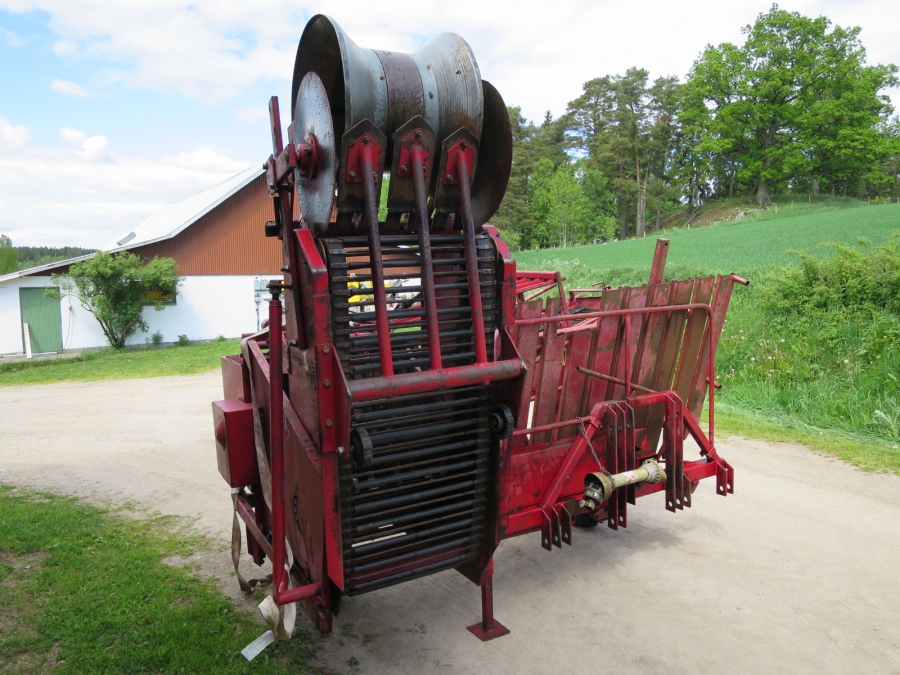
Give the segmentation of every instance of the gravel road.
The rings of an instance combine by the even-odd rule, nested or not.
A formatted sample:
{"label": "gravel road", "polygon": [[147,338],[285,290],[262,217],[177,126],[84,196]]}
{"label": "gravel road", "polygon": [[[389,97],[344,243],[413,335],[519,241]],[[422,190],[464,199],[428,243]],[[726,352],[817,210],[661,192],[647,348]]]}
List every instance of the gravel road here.
{"label": "gravel road", "polygon": [[[479,589],[456,573],[447,572],[346,601],[331,637],[310,636],[322,665],[346,673],[651,673],[900,673],[900,477],[867,474],[797,446],[730,438],[719,441],[719,450],[736,468],[736,495],[716,497],[713,481],[704,481],[693,497],[694,508],[673,515],[664,510],[662,494],[640,500],[630,511],[628,530],[575,530],[573,546],[547,553],[534,535],[503,542],[495,558],[495,611],[512,634],[484,644],[464,629],[480,617]],[[222,397],[218,372],[189,377],[0,388],[0,479],[2,483],[36,487],[188,517],[221,548],[197,555],[204,568],[238,596],[229,560],[230,493],[216,470],[209,401]]]}

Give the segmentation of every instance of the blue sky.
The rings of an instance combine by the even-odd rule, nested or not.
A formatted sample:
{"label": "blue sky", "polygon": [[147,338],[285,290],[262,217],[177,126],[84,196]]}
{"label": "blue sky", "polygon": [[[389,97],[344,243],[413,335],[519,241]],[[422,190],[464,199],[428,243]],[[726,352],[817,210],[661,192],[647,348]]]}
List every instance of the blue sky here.
{"label": "blue sky", "polygon": [[[285,120],[295,48],[308,17],[320,12],[331,14],[360,46],[411,52],[441,30],[457,32],[472,45],[484,78],[494,83],[509,104],[521,105],[527,117],[539,120],[548,108],[557,116],[579,94],[584,80],[637,65],[648,68],[653,76],[674,74],[683,77],[705,44],[741,40],[740,29],[769,7],[768,2],[692,0],[676,3],[669,0],[597,1],[515,2],[417,2],[398,0],[389,3],[204,0],[187,3],[176,0],[0,0],[0,229],[18,245],[106,246],[164,205],[198,192],[253,164],[261,163],[270,151],[266,104],[272,94],[280,96]],[[898,16],[896,0],[841,2],[798,0],[780,6],[809,15],[827,15],[840,25],[860,25],[870,62],[900,63],[900,44],[893,25]]]}

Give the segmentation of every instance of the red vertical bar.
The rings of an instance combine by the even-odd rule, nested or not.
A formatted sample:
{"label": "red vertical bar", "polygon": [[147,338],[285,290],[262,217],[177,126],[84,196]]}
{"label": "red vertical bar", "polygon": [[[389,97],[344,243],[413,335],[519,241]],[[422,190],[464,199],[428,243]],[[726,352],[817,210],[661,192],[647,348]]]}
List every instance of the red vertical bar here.
{"label": "red vertical bar", "polygon": [[270,418],[269,422],[271,469],[272,519],[273,574],[276,596],[287,588],[285,569],[285,534],[283,488],[284,463],[283,446],[283,415],[282,308],[280,297],[280,288],[270,287],[272,296],[269,307],[269,404]]}
{"label": "red vertical bar", "polygon": [[371,145],[366,136],[360,152],[360,159],[365,197],[365,216],[367,221],[373,289],[379,349],[381,360],[381,372],[383,376],[394,376],[394,371],[390,340],[390,333],[384,284],[384,277],[377,218],[377,206],[374,188],[375,182]]}
{"label": "red vertical bar", "polygon": [[461,152],[457,156],[457,164],[460,192],[460,207],[464,225],[466,259],[474,342],[476,357],[476,363],[485,363],[487,360],[482,301],[480,289],[480,276],[475,238],[474,222],[472,218],[469,178],[469,168],[466,163],[465,153]]}
{"label": "red vertical bar", "polygon": [[411,154],[416,207],[419,224],[419,230],[418,234],[420,259],[420,273],[424,294],[424,304],[431,370],[442,369],[442,361],[434,280],[427,205],[422,148],[418,144],[413,147]]}

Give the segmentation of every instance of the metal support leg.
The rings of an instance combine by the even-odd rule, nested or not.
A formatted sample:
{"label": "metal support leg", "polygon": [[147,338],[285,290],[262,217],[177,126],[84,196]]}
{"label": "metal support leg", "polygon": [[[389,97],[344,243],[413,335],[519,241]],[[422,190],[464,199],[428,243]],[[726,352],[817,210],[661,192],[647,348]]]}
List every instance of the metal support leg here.
{"label": "metal support leg", "polygon": [[481,584],[480,583],[482,598],[482,621],[467,627],[467,629],[483,641],[486,641],[509,634],[510,630],[495,620],[493,612],[492,574],[485,574]]}

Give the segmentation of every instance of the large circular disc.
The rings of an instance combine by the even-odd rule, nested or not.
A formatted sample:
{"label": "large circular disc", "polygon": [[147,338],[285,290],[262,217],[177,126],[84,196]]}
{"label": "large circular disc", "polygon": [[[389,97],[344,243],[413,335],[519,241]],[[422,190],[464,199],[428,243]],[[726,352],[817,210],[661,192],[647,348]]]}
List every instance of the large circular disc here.
{"label": "large circular disc", "polygon": [[504,197],[510,176],[512,157],[512,131],[507,108],[499,92],[487,81],[483,79],[484,111],[484,118],[476,170],[472,187],[472,208],[474,224],[479,227],[488,221],[497,211]]}
{"label": "large circular disc", "polygon": [[330,222],[335,197],[336,175],[336,156],[334,132],[328,97],[319,76],[310,71],[304,76],[297,93],[291,129],[291,143],[309,143],[312,136],[318,147],[318,170],[312,180],[298,169],[294,173],[302,217],[309,225],[315,235],[323,233]]}

